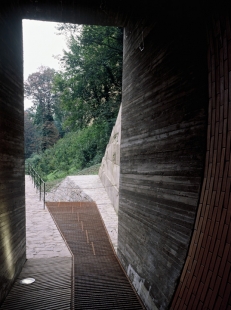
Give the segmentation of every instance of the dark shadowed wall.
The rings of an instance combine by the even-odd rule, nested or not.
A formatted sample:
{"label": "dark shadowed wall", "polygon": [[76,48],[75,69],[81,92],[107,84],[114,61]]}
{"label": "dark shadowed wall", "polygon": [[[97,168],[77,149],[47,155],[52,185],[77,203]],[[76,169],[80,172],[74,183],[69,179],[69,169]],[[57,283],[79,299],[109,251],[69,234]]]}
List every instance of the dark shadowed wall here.
{"label": "dark shadowed wall", "polygon": [[206,159],[203,183],[193,236],[183,271],[181,275],[179,284],[172,303],[171,308],[176,310],[191,309],[207,309],[222,310],[231,308],[231,301],[230,297],[231,287],[231,253],[230,249],[231,237],[231,226],[230,222],[231,214],[230,192],[231,180],[231,166],[230,162],[231,156],[231,49],[231,19],[229,14],[231,11],[227,10],[227,14],[217,14],[208,24],[208,73],[209,99],[207,140]]}
{"label": "dark shadowed wall", "polygon": [[22,34],[22,21],[17,11],[12,7],[5,10],[1,6],[0,17],[0,80],[0,177],[0,289],[0,302],[6,294],[25,261],[25,249],[26,245],[25,226],[25,207],[24,194],[25,190],[24,179],[24,140],[23,119],[24,115],[23,110],[23,73]]}
{"label": "dark shadowed wall", "polygon": [[130,277],[146,305],[148,309],[154,309],[155,305],[160,309],[167,309],[172,297],[186,257],[196,214],[204,168],[206,140],[208,91],[207,86],[206,31],[199,19],[194,20],[187,16],[176,15],[156,18],[152,25],[147,26],[143,23],[131,23],[125,28],[124,45],[124,63],[122,117],[120,198],[119,211],[119,241],[118,254]]}

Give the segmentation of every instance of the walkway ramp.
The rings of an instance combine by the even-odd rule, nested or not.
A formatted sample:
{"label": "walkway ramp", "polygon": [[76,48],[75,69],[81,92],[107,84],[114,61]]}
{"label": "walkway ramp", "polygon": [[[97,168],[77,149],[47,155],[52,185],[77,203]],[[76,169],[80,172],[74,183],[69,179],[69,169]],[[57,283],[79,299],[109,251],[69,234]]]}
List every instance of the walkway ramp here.
{"label": "walkway ramp", "polygon": [[136,310],[144,308],[132,287],[121,266],[114,252],[105,229],[102,219],[95,203],[93,202],[49,202],[47,206],[60,231],[67,243],[73,255],[74,266],[73,273],[73,303],[74,309],[88,310],[92,309],[109,310],[117,309],[118,310],[127,309]]}
{"label": "walkway ramp", "polygon": [[[0,309],[5,310],[41,310],[46,309],[63,310],[84,309],[88,310],[93,309],[119,310],[126,309],[136,310],[144,309],[118,261],[115,254],[117,247],[117,236],[118,218],[98,176],[75,176],[66,178],[55,190],[48,195],[52,202],[48,202],[45,211],[38,199],[38,195],[27,175],[26,177],[27,257],[28,258],[21,273]],[[20,280],[26,277],[35,277],[35,282],[30,285],[21,285]],[[66,198],[70,202],[65,202]]]}
{"label": "walkway ramp", "polygon": [[105,189],[98,175],[80,175],[76,176],[69,176],[65,178],[62,182],[51,190],[46,196],[46,201],[48,202],[71,201],[75,202],[88,201],[93,201],[96,203],[100,213],[102,217],[107,230],[114,248],[117,252],[118,238],[118,217]]}

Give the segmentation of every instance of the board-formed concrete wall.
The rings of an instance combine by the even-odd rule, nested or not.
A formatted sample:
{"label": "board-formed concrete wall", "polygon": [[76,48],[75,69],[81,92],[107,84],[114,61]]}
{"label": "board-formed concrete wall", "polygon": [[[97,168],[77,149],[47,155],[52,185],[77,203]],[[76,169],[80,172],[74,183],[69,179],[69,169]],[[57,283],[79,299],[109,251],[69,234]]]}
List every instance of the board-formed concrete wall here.
{"label": "board-formed concrete wall", "polygon": [[[230,166],[226,150],[230,150],[230,98],[231,39],[230,18],[214,18],[218,12],[230,12],[230,7],[224,8],[217,0],[217,7],[213,7],[206,1],[183,2],[179,1],[136,1],[68,0],[2,0],[1,4],[0,17],[1,28],[0,37],[1,46],[0,53],[0,140],[0,204],[1,212],[0,225],[1,229],[0,240],[0,304],[25,260],[25,230],[23,144],[22,47],[21,18],[121,26],[125,26],[122,107],[119,206],[119,257],[133,283],[148,309],[166,309],[171,305],[172,309],[193,309],[195,304],[203,309],[209,299],[209,309],[225,309],[231,306],[229,298],[230,288]],[[208,56],[206,44],[210,41]],[[206,147],[207,128],[208,132],[207,152]],[[216,147],[222,145],[222,151]],[[207,263],[206,252],[210,261]]]}
{"label": "board-formed concrete wall", "polygon": [[180,276],[186,257],[194,225],[195,217],[197,210],[204,169],[206,142],[208,91],[207,85],[206,36],[206,28],[200,23],[200,19],[193,20],[188,16],[182,16],[176,12],[172,16],[156,18],[153,24],[147,24],[143,21],[134,23],[130,22],[124,29],[124,56],[123,89],[121,128],[121,144],[118,241],[118,254],[130,278],[148,309],[168,309]]}
{"label": "board-formed concrete wall", "polygon": [[116,121],[116,122],[113,128],[109,142],[106,149],[105,154],[102,160],[101,166],[99,170],[99,176],[106,190],[116,212],[118,214],[119,202],[119,189],[120,167],[120,151],[121,129],[121,106]]}
{"label": "board-formed concrete wall", "polygon": [[231,185],[231,77],[231,20],[230,9],[222,14],[218,14],[213,18],[208,25],[208,74],[209,104],[206,157],[203,185],[193,234],[185,265],[170,309],[175,310],[206,309],[221,310],[230,309],[231,305],[230,293],[231,291],[231,252],[230,248],[231,240],[231,225],[230,221],[231,215],[231,197],[230,193]]}
{"label": "board-formed concrete wall", "polygon": [[26,247],[25,222],[25,204],[24,195],[25,191],[24,160],[24,123],[23,119],[24,115],[23,106],[23,68],[22,45],[22,20],[14,6],[5,11],[1,3],[0,16],[1,23],[0,40],[1,44],[0,53],[0,304],[20,271],[26,259],[25,253]]}

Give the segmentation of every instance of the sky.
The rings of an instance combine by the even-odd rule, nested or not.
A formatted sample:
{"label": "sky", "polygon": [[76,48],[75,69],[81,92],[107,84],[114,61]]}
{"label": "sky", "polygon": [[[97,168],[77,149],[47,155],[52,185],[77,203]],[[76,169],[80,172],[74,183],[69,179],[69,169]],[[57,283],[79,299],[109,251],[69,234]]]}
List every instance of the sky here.
{"label": "sky", "polygon": [[[59,61],[52,56],[63,55],[63,49],[67,49],[65,40],[64,36],[55,34],[58,32],[55,27],[58,23],[50,22],[45,22],[30,20],[23,20],[23,40],[24,62],[24,80],[26,80],[31,73],[37,72],[37,69],[41,66],[47,66],[56,70],[60,70]],[[28,100],[24,98],[24,109],[28,108],[33,104]]]}

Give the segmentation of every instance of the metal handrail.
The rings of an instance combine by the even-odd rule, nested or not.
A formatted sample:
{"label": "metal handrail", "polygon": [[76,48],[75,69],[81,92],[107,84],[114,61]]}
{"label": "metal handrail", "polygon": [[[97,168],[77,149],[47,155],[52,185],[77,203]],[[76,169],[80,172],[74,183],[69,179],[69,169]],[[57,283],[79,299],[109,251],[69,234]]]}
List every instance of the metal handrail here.
{"label": "metal handrail", "polygon": [[37,190],[39,190],[39,197],[41,202],[42,196],[42,192],[43,194],[43,198],[44,210],[45,208],[45,200],[46,188],[46,184],[37,172],[29,162],[28,165],[28,173],[31,177],[33,183]]}

